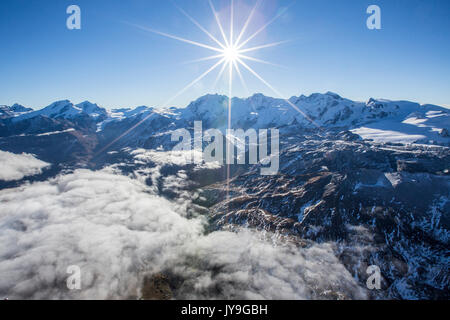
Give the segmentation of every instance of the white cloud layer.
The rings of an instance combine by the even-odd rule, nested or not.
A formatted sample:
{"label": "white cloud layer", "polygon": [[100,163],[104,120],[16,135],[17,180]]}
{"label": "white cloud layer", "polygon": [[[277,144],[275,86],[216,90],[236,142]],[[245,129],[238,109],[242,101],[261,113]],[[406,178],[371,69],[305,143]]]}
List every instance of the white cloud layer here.
{"label": "white cloud layer", "polygon": [[[235,298],[300,299],[332,297],[365,298],[365,293],[335,256],[331,244],[314,245],[308,248],[299,248],[292,245],[278,244],[264,240],[264,234],[246,229],[238,232],[218,231],[205,234],[206,220],[201,215],[190,219],[180,206],[156,195],[152,190],[138,180],[104,171],[78,170],[71,174],[62,175],[48,181],[0,191],[0,297],[35,299],[114,299],[139,297],[143,277],[158,272],[164,272],[182,279],[174,294],[176,298]],[[71,265],[77,265],[81,268],[82,290],[69,291],[66,286],[67,267]]]}
{"label": "white cloud layer", "polygon": [[35,175],[41,173],[43,168],[48,167],[50,164],[40,160],[36,158],[32,155],[27,153],[17,154],[12,153],[3,151],[0,150],[0,180],[6,181],[10,181],[19,180],[25,177]]}

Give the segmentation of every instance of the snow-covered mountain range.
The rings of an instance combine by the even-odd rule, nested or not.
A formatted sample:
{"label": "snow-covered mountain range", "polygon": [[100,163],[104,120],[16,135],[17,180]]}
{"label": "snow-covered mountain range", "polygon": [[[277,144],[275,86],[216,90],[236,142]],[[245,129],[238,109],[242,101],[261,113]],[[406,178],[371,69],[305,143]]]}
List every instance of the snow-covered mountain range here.
{"label": "snow-covered mountain range", "polygon": [[[448,145],[450,141],[449,133],[450,125],[450,109],[433,105],[423,105],[407,101],[392,101],[372,98],[365,102],[358,102],[343,98],[334,93],[328,92],[324,94],[314,94],[307,96],[292,97],[287,101],[257,94],[245,99],[233,98],[231,124],[233,128],[265,128],[295,126],[306,128],[320,127],[325,129],[339,127],[351,130],[363,138],[384,142],[439,144]],[[145,120],[141,127],[136,130],[142,139],[143,130],[148,134],[148,127],[152,127],[151,134],[155,132],[155,123],[164,124],[163,128],[185,127],[196,120],[202,120],[204,127],[223,129],[227,128],[228,97],[220,95],[206,95],[189,104],[186,108],[173,108],[161,109],[143,106],[135,108],[125,108],[108,110],[86,101],[76,105],[67,100],[59,101],[39,110],[34,111],[16,104],[11,107],[3,106],[1,110],[2,128],[9,127],[12,129],[3,131],[2,136],[22,134],[43,133],[44,127],[38,129],[33,126],[32,122],[50,119],[60,122],[68,121],[78,123],[82,118],[84,123],[95,123],[96,132],[107,131],[112,128],[121,131],[139,121]],[[297,111],[294,106],[301,111]]]}

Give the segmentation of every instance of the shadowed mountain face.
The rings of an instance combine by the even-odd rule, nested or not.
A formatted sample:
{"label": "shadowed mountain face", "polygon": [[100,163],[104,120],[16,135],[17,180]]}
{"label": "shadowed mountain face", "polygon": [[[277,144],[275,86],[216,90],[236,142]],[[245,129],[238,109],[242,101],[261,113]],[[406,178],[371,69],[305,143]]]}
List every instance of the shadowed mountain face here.
{"label": "shadowed mountain face", "polygon": [[[68,101],[57,102],[37,112],[18,105],[0,108],[0,150],[17,154],[26,152],[51,165],[22,178],[0,181],[0,188],[12,188],[30,182],[45,181],[81,168],[111,170],[142,182],[158,195],[174,203],[190,200],[186,208],[187,218],[201,216],[207,220],[206,232],[214,235],[221,231],[241,232],[243,227],[298,248],[311,248],[315,245],[331,244],[333,254],[358,285],[365,288],[367,266],[377,265],[382,273],[382,289],[364,293],[370,298],[421,299],[449,299],[449,291],[450,165],[450,113],[446,108],[403,101],[370,100],[366,103],[351,101],[333,93],[294,97],[288,100],[307,115],[310,121],[284,101],[258,94],[246,99],[233,98],[231,128],[254,129],[278,128],[280,132],[280,171],[274,176],[260,176],[260,165],[232,165],[228,198],[225,187],[226,167],[188,164],[172,154],[171,132],[179,128],[193,129],[194,121],[202,121],[204,130],[214,128],[224,131],[227,126],[227,97],[217,95],[203,96],[183,109],[170,108],[163,110],[145,107],[109,111],[88,102],[75,105]],[[249,297],[235,291],[231,294],[224,291],[227,286],[240,287],[243,283],[216,279],[215,287],[197,288],[191,278],[165,265],[144,276],[142,292],[144,297],[195,297],[194,293],[209,298]],[[228,266],[204,264],[197,256],[195,274],[207,271],[220,274]],[[332,290],[315,294],[311,298],[355,298],[357,294]],[[189,268],[193,268],[192,257],[187,257]],[[154,286],[164,286],[162,291]]]}

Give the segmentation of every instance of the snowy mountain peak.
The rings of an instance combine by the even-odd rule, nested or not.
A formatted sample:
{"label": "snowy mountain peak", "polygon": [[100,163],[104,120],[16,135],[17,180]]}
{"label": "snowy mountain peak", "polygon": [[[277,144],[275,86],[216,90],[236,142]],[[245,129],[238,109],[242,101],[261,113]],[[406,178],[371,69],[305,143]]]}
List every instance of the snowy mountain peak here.
{"label": "snowy mountain peak", "polygon": [[139,107],[131,108],[121,108],[110,110],[112,111],[108,114],[110,118],[121,119],[129,118],[139,116],[150,113],[154,111],[154,107],[141,106],[137,106]]}
{"label": "snowy mountain peak", "polygon": [[93,118],[97,118],[101,116],[106,116],[107,114],[106,110],[100,107],[96,104],[93,104],[87,101],[81,103],[75,106],[71,101],[67,100],[61,100],[53,103],[46,107],[42,109],[31,112],[19,116],[14,119],[15,123],[16,122],[37,117],[44,117],[56,119],[73,119],[82,116],[87,116]]}
{"label": "snowy mountain peak", "polygon": [[76,106],[82,109],[84,112],[89,113],[97,111],[100,109],[104,109],[102,108],[101,108],[96,104],[92,103],[88,101],[84,101],[84,102],[77,104]]}
{"label": "snowy mountain peak", "polygon": [[79,108],[83,111],[81,112],[88,115],[91,117],[96,118],[100,116],[105,116],[107,115],[107,111],[103,108],[100,107],[96,104],[94,104],[88,101],[85,101],[75,106]]}
{"label": "snowy mountain peak", "polygon": [[15,117],[22,114],[32,111],[32,109],[31,108],[27,108],[19,104],[15,103],[15,104],[11,106],[3,105],[0,106],[0,117],[1,119],[5,119]]}
{"label": "snowy mountain peak", "polygon": [[181,109],[182,116],[189,119],[196,117],[200,117],[207,121],[214,117],[225,114],[225,111],[228,104],[228,98],[225,96],[216,94],[214,95],[209,94],[201,97],[194,101],[189,104],[185,109]]}
{"label": "snowy mountain peak", "polygon": [[17,103],[16,103],[9,107],[9,109],[13,112],[22,113],[32,111],[33,109],[25,107],[24,106]]}
{"label": "snowy mountain peak", "polygon": [[343,98],[338,94],[330,91],[329,91],[325,93],[325,95],[333,97],[333,98],[339,100]]}

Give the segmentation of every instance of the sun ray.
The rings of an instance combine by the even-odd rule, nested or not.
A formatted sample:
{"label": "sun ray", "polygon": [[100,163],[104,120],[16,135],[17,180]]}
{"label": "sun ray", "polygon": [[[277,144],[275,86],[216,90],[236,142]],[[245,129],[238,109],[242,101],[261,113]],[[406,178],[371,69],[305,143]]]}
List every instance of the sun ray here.
{"label": "sun ray", "polygon": [[303,111],[297,106],[288,100],[289,99],[282,98],[283,96],[280,92],[271,85],[265,80],[257,73],[245,63],[245,62],[238,58],[238,61],[251,73],[270,89],[278,96],[284,100],[287,103],[295,110],[305,117],[305,118],[317,127],[320,128],[320,126]]}
{"label": "sun ray", "polygon": [[246,45],[246,44],[260,33],[279,18],[287,11],[289,7],[293,5],[293,3],[287,7],[283,8],[277,15],[264,25],[249,37],[246,40],[239,44],[237,48],[239,49]]}
{"label": "sun ray", "polygon": [[241,31],[235,43],[237,47],[242,37],[245,33],[248,26],[251,21],[256,10],[259,6],[261,2],[261,0],[258,0],[255,5],[252,9]]}
{"label": "sun ray", "polygon": [[218,82],[225,71],[227,65],[228,64],[224,62],[221,69],[216,78],[213,84],[213,89],[216,88]]}
{"label": "sun ray", "polygon": [[[228,102],[228,130],[232,129],[231,128],[231,118],[232,98],[232,80],[233,70],[232,65],[233,61],[229,61],[229,81]],[[227,161],[227,199],[231,198],[230,197],[229,190],[230,192],[230,178],[231,174],[230,169],[230,162],[232,161]],[[227,152],[226,157],[228,160],[228,157],[232,154],[230,149],[234,147],[230,144],[232,143],[227,143]],[[227,139],[229,138],[226,134]]]}
{"label": "sun ray", "polygon": [[193,23],[209,37],[221,47],[225,50],[225,46],[219,41],[209,32],[202,26],[192,17],[184,10],[180,7],[178,5],[174,4],[180,12],[181,12]]}
{"label": "sun ray", "polygon": [[246,95],[249,96],[250,96],[250,93],[246,83],[243,77],[238,64],[236,60],[234,61],[233,62],[234,66],[242,84],[246,92]]}
{"label": "sun ray", "polygon": [[282,65],[271,63],[271,62],[256,58],[240,54],[239,53],[239,58],[252,61],[277,67],[285,69],[287,69],[288,68]]}
{"label": "sun ray", "polygon": [[219,28],[223,38],[226,46],[228,47],[229,45],[228,41],[221,23],[217,13],[211,0],[209,0],[209,4],[213,13],[214,16],[217,24]]}
{"label": "sun ray", "polygon": [[261,49],[266,48],[277,46],[291,41],[289,40],[283,40],[285,41],[280,41],[272,43],[270,43],[254,47],[243,49],[242,49],[237,50],[241,53],[249,52]]}
{"label": "sun ray", "polygon": [[[189,84],[182,89],[175,95],[173,96],[163,104],[163,107],[167,107],[171,101],[177,97],[188,89],[194,85],[219,66],[219,65],[226,60],[223,57],[220,61],[215,64],[201,75],[195,79]],[[106,150],[111,146],[135,129],[138,127],[147,120],[154,114],[150,113],[137,123],[127,130],[122,134],[107,145],[97,152],[94,156],[95,157],[99,154]]]}
{"label": "sun ray", "polygon": [[222,63],[225,61],[225,58],[222,58],[221,60],[216,63],[206,71],[182,89],[176,94],[166,101],[163,105],[163,107],[167,107],[169,104],[171,102],[181,94],[201,80],[207,75],[214,70]]}
{"label": "sun ray", "polygon": [[166,37],[180,41],[197,46],[212,50],[218,52],[223,52],[223,50],[219,48],[214,47],[201,43],[183,38],[173,35],[159,31],[153,29],[138,25],[134,24],[128,24],[133,26],[142,30],[150,32]]}
{"label": "sun ray", "polygon": [[225,57],[224,56],[223,54],[217,54],[219,55],[215,55],[202,58],[186,61],[181,64],[189,64],[199,62],[211,60],[221,58]]}
{"label": "sun ray", "polygon": [[231,10],[230,15],[231,15],[230,20],[230,34],[229,47],[234,47],[233,39],[234,25],[234,0],[231,0],[231,4],[230,9]]}

